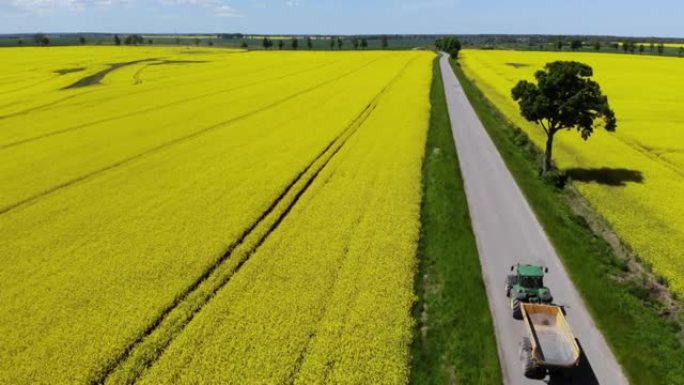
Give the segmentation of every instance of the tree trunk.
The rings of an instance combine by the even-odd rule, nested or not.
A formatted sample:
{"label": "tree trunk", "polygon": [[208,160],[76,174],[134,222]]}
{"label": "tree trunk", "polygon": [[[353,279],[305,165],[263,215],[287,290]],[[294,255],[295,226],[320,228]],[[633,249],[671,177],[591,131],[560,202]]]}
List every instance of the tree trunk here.
{"label": "tree trunk", "polygon": [[545,174],[549,171],[551,171],[553,167],[552,162],[552,156],[553,140],[554,134],[550,132],[547,137],[546,147],[544,155],[544,158],[542,170],[542,174]]}

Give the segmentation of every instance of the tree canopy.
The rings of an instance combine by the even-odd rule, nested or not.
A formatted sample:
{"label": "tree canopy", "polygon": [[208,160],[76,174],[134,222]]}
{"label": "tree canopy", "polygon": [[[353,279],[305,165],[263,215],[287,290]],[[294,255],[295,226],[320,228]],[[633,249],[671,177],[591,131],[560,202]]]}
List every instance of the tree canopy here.
{"label": "tree canopy", "polygon": [[444,37],[436,40],[434,45],[440,50],[446,52],[450,54],[451,58],[456,59],[461,49],[461,43],[457,37],[453,36]]}
{"label": "tree canopy", "polygon": [[135,34],[131,35],[128,35],[124,40],[124,44],[127,45],[135,45],[144,44],[144,40],[143,36]]}
{"label": "tree canopy", "polygon": [[598,83],[589,78],[594,74],[592,68],[585,64],[573,61],[555,61],[545,65],[544,69],[535,72],[536,84],[521,79],[512,90],[512,98],[519,103],[521,115],[529,121],[535,122],[542,127],[547,136],[547,144],[543,168],[544,172],[552,168],[551,159],[553,137],[559,131],[565,129],[569,130],[576,129],[586,141],[602,121],[602,126],[608,131],[616,131],[616,118],[614,112],[609,106],[607,97],[602,92]]}
{"label": "tree canopy", "polygon": [[578,50],[578,49],[582,48],[583,44],[582,40],[578,39],[573,39],[570,44],[571,49],[574,51]]}

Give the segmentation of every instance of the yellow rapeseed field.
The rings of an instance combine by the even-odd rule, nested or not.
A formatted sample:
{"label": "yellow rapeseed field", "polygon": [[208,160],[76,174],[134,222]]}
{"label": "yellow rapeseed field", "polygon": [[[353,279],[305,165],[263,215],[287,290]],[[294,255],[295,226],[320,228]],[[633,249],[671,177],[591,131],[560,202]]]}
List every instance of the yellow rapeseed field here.
{"label": "yellow rapeseed field", "polygon": [[424,52],[247,52],[204,48],[72,47],[0,49],[0,254],[0,384],[169,383],[352,383],[403,384],[407,382],[416,245],[419,231],[421,161],[429,115],[429,87],[433,54]]}
{"label": "yellow rapeseed field", "polygon": [[617,133],[610,134],[599,130],[586,142],[575,132],[557,134],[554,151],[555,159],[561,168],[569,169],[580,191],[634,249],[647,261],[653,265],[655,271],[667,278],[675,292],[684,295],[684,165],[684,62],[681,58],[616,54],[464,50],[460,61],[466,74],[508,118],[527,132],[535,143],[541,147],[544,134],[541,128],[521,118],[517,105],[510,96],[510,89],[521,79],[533,80],[533,73],[548,62],[556,60],[577,60],[593,66],[595,79],[599,82],[618,118]]}

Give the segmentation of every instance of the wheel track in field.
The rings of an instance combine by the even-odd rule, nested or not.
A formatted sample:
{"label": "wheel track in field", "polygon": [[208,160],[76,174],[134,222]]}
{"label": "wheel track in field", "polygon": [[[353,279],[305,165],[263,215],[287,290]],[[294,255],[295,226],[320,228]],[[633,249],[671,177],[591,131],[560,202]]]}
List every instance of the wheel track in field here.
{"label": "wheel track in field", "polygon": [[[85,95],[85,94],[94,92],[97,90],[90,90],[90,91],[64,97],[48,103],[36,105],[26,109],[2,115],[0,115],[0,120],[16,115],[18,115],[36,111],[47,110],[55,104],[65,101],[74,97]],[[96,71],[98,67],[109,65],[105,63],[90,63],[80,72]],[[0,104],[0,110],[22,102],[17,100],[4,104]],[[39,85],[47,82],[53,79],[47,79],[35,85]],[[163,57],[162,56],[159,60],[169,60]],[[60,87],[53,89],[59,91]],[[66,74],[60,75],[57,77],[65,76]],[[107,98],[95,100],[99,101]],[[55,74],[54,70],[52,74]]]}
{"label": "wheel track in field", "polygon": [[[90,90],[88,91],[63,97],[41,105],[31,107],[31,108],[10,113],[4,115],[0,115],[0,121],[14,117],[24,115],[32,112],[46,110],[53,106],[57,105],[63,102],[82,96],[90,94],[97,90]],[[17,101],[7,105],[1,107],[6,108],[12,105],[22,103],[22,101]]]}
{"label": "wheel track in field", "polygon": [[[12,117],[24,115],[32,112],[46,110],[56,105],[74,98],[96,92],[96,90],[92,90],[85,92],[71,95],[60,98],[47,103],[31,107],[27,109],[14,112],[3,115],[0,115],[0,121]],[[117,67],[103,69],[85,77],[86,78],[91,78],[101,73],[105,72],[105,74],[113,71],[126,65],[133,65],[152,60],[158,60],[158,58],[152,58],[150,59],[141,59],[129,62],[109,64],[102,64],[105,66],[112,66],[118,64],[124,64]],[[0,106],[0,108],[5,108],[22,102],[20,101],[16,101],[6,104]],[[64,90],[76,88],[82,88],[80,87],[72,87],[75,83],[68,86],[60,88],[59,90]],[[35,84],[28,88],[40,85],[53,79],[46,79]],[[21,91],[24,89],[20,89],[16,91]]]}
{"label": "wheel track in field", "polygon": [[60,90],[64,90],[88,87],[100,84],[105,77],[111,73],[116,71],[121,68],[143,63],[147,63],[162,60],[159,58],[144,58],[126,62],[110,63],[106,65],[109,67],[97,72],[83,77],[69,85],[61,88]]}
{"label": "wheel track in field", "polygon": [[[290,372],[282,385],[294,385],[298,377],[308,353],[316,336],[316,331],[327,313],[327,308],[331,297],[326,298],[326,304],[316,320],[316,327],[314,327],[312,332],[309,333],[306,343],[303,344]],[[401,77],[409,66],[415,59],[412,59],[406,63],[398,73],[381,92],[376,98],[376,103]],[[323,383],[327,382],[327,378],[334,367],[335,361],[330,362],[329,360],[325,373],[325,379]],[[336,272],[330,287],[334,289],[339,276],[339,270],[343,267],[340,265]],[[361,222],[365,214],[364,212],[357,220],[357,222]],[[355,298],[358,297],[358,292],[354,293]]]}
{"label": "wheel track in field", "polygon": [[684,170],[681,169],[678,164],[675,163],[666,158],[659,155],[655,152],[649,149],[637,141],[630,138],[616,136],[617,139],[641,154],[674,172],[680,176],[680,177],[684,177]]}
{"label": "wheel track in field", "polygon": [[[342,131],[302,170],[294,178],[258,218],[243,231],[237,239],[230,244],[221,256],[168,307],[130,344],[116,358],[89,381],[89,385],[112,384],[135,384],[148,368],[152,367],[174,340],[185,328],[232,278],[267,239],[279,226],[326,167],[370,116],[383,96],[400,77],[413,60],[409,60],[398,73]],[[292,381],[296,377],[307,350],[316,333],[311,333],[299,356],[296,366],[291,374]],[[229,265],[230,260],[235,262],[234,268]],[[322,320],[325,312],[321,313],[318,322]],[[267,228],[259,234],[260,227]]]}
{"label": "wheel track in field", "polygon": [[47,196],[59,191],[103,174],[109,171],[146,157],[151,155],[159,151],[187,141],[189,141],[220,128],[224,128],[238,122],[258,114],[269,110],[300,96],[307,94],[359,71],[384,57],[385,56],[381,56],[366,63],[343,74],[314,85],[287,96],[269,104],[230,119],[217,123],[183,136],[173,139],[134,155],[130,156],[106,166],[52,187],[44,191],[1,208],[0,209],[0,215],[4,215],[17,209],[34,203]]}
{"label": "wheel track in field", "polygon": [[[0,120],[20,115],[22,115],[38,111],[44,111],[52,109],[56,105],[71,99],[92,93],[95,93],[103,88],[98,88],[96,89],[92,89],[88,91],[64,97],[51,102],[14,112],[3,115],[0,115]],[[147,90],[135,92],[127,93],[126,96],[137,95],[147,92],[153,91],[152,89],[147,89]],[[161,86],[157,89],[154,89],[155,92],[161,89],[175,88],[173,85],[167,85],[165,86]],[[0,105],[0,108],[4,108],[19,103],[21,103],[16,101],[11,103],[3,105]],[[269,68],[263,68],[256,72],[257,73],[266,72]],[[97,102],[108,99],[107,97],[103,97],[93,101]],[[160,60],[169,60],[164,58],[160,58]]]}
{"label": "wheel track in field", "polygon": [[[299,352],[296,359],[293,364],[290,372],[285,380],[280,384],[285,385],[294,385],[298,377],[306,358],[310,351],[320,325],[327,313],[329,303],[332,299],[332,296],[329,296],[324,299],[324,304],[319,315],[317,317],[315,321],[315,327],[313,327],[306,340]],[[343,265],[347,258],[348,250],[345,245],[345,256],[341,258],[337,269],[335,270],[334,277],[328,288],[328,291],[335,289],[339,277],[339,273],[343,266]],[[362,221],[366,214],[364,211],[356,220],[357,225]],[[349,241],[354,237],[355,231],[352,231],[348,237]],[[329,367],[325,372],[325,376],[327,377],[332,369]],[[334,362],[328,362],[329,366],[331,363],[334,367]],[[385,93],[389,86],[382,92]],[[356,226],[352,226],[352,229],[356,229]],[[390,83],[390,85],[394,83],[394,81]],[[321,382],[326,384],[326,381]],[[403,68],[401,72],[403,73]]]}
{"label": "wheel track in field", "polygon": [[[89,383],[94,384],[102,384],[107,382],[108,376],[121,366],[126,359],[132,355],[134,349],[159,328],[163,327],[162,324],[181,303],[189,298],[193,293],[228,261],[238,247],[246,242],[248,237],[254,233],[258,226],[264,223],[270,215],[275,213],[279,205],[284,202],[287,195],[293,195],[291,200],[277,217],[267,230],[242,256],[233,269],[228,272],[226,276],[197,307],[174,335],[178,334],[211,299],[217,292],[229,282],[231,278],[263,243],[271,232],[275,230],[314,181],[331,159],[342,147],[352,133],[350,128],[356,126],[352,124],[328,144],[321,153],[301,171],[296,176],[260,216],[244,231],[240,235],[237,240],[230,244],[227,249],[218,260],[195,281],[170,307],[164,310],[159,318],[149,327],[145,331],[142,336],[127,348],[110,370],[105,370],[104,375]],[[143,367],[150,367],[174,339],[170,337],[152,359],[147,359]],[[371,113],[375,106],[368,105],[364,110],[362,121]],[[135,383],[142,373],[137,373],[133,378],[128,380],[127,383]],[[315,171],[311,171],[319,160],[323,163]],[[303,183],[300,189],[295,191],[296,185]],[[305,177],[310,172],[309,178]],[[358,117],[355,122],[359,121]]]}
{"label": "wheel track in field", "polygon": [[[93,121],[53,131],[27,138],[4,144],[0,144],[0,150],[2,150],[24,144],[81,129],[130,117],[148,112],[172,107],[226,93],[232,92],[273,81],[281,80],[293,76],[304,74],[326,66],[337,64],[334,62],[319,65],[299,71],[294,71],[286,74],[271,78],[260,80],[234,87],[179,100],[169,103],[145,108],[135,111]],[[0,121],[4,119],[26,114],[37,111],[43,111],[49,107],[74,98],[95,92],[97,90],[92,90],[69,96],[53,102],[26,110],[10,114],[4,116],[0,116]],[[263,70],[256,73],[266,72],[269,68]]]}

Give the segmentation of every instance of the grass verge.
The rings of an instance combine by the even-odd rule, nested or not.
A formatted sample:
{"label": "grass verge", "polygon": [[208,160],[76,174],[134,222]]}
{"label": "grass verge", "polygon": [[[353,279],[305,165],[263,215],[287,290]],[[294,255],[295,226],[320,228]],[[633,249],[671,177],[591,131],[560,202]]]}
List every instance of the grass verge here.
{"label": "grass verge", "polygon": [[419,270],[415,284],[419,299],[414,309],[416,324],[412,353],[410,384],[501,384],[502,380],[492,322],[487,300],[474,236],[472,230],[465,194],[452,135],[438,59],[435,59],[431,92],[431,117],[423,164],[423,197],[421,213],[422,228],[419,249]]}
{"label": "grass verge", "polygon": [[637,385],[684,385],[684,347],[678,334],[682,332],[679,326],[662,315],[659,308],[645,299],[642,287],[631,278],[626,260],[617,257],[608,243],[592,231],[586,218],[575,213],[570,205],[571,191],[558,189],[538,176],[538,152],[529,141],[524,133],[512,124],[490,103],[479,89],[466,77],[457,63],[452,62],[452,66],[475,110],[541,223],[586,303],[595,321],[616,355],[631,383]]}

